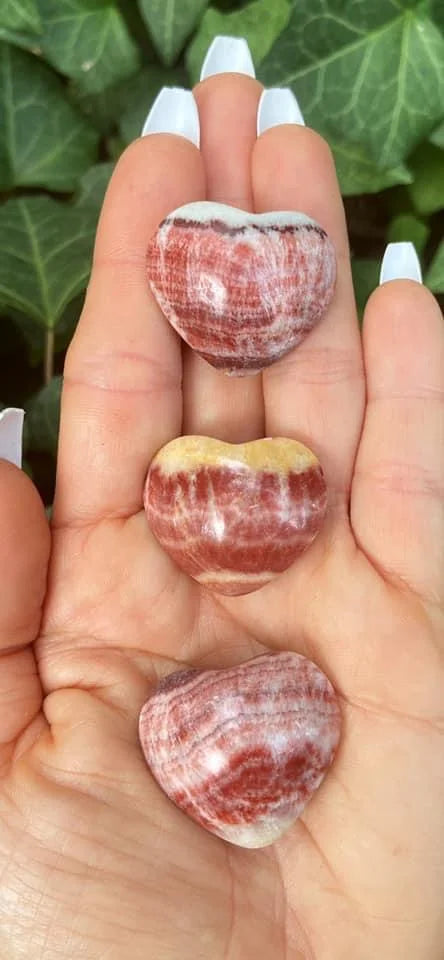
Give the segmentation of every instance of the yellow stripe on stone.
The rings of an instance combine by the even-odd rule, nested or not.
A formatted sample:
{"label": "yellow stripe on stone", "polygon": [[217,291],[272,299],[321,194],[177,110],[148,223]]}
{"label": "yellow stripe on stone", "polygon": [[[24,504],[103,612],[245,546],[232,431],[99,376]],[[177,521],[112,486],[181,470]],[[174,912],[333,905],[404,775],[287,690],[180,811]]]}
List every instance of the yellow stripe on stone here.
{"label": "yellow stripe on stone", "polygon": [[159,451],[152,462],[152,466],[157,466],[165,474],[169,475],[182,471],[192,471],[202,467],[229,467],[234,468],[238,465],[243,465],[256,471],[272,471],[286,475],[291,472],[300,473],[319,465],[319,461],[310,449],[296,440],[284,438],[265,438],[241,444],[231,444],[213,438],[197,436],[186,436],[174,439]]}

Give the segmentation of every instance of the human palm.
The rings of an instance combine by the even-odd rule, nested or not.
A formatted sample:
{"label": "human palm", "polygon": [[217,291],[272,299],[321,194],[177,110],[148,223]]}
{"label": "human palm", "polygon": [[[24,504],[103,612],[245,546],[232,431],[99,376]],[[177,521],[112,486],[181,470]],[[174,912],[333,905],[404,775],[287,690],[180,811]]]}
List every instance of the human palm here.
{"label": "human palm", "polygon": [[[202,153],[181,138],[158,134],[135,143],[121,159],[107,196],[98,235],[93,276],[81,320],[66,363],[51,564],[40,636],[31,649],[40,619],[47,540],[39,504],[26,477],[2,465],[4,529],[10,529],[18,559],[7,570],[9,593],[21,607],[0,620],[3,667],[1,686],[0,956],[6,960],[69,958],[120,960],[309,960],[439,959],[444,932],[442,835],[444,828],[442,598],[442,379],[444,340],[438,307],[421,285],[399,281],[378,289],[367,308],[362,347],[355,318],[344,221],[332,163],[324,143],[302,126],[274,128],[254,143],[258,85],[247,77],[212,77],[197,89],[202,133]],[[163,796],[145,765],[136,734],[139,710],[160,676],[181,665],[220,666],[245,660],[264,649],[296,650],[313,659],[336,685],[343,714],[343,737],[332,771],[295,826],[271,848],[251,851],[230,846],[194,825]],[[180,204],[205,196],[253,209],[302,209],[325,225],[337,247],[339,271],[337,293],[328,317],[299,349],[260,377],[229,380],[185,350],[182,363],[180,345],[148,293],[143,262],[147,240],[164,214]],[[324,465],[330,493],[327,521],[315,544],[289,571],[258,592],[242,598],[216,598],[179,572],[151,536],[142,509],[143,480],[154,451],[180,432],[212,435],[236,442],[264,435],[294,436],[312,446]]]}

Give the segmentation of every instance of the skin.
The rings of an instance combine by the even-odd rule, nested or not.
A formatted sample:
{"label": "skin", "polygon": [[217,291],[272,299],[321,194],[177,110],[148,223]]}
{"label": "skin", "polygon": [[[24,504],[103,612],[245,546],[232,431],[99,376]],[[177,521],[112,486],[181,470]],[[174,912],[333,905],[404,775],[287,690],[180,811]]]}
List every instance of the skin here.
{"label": "skin", "polygon": [[[196,89],[202,128],[202,152],[180,137],[156,135],[134,143],[121,158],[108,192],[98,231],[93,274],[80,324],[67,355],[51,558],[45,586],[49,539],[41,504],[27,477],[8,464],[0,463],[0,563],[2,571],[0,706],[0,955],[11,960],[178,960],[349,960],[440,960],[444,933],[442,891],[444,887],[443,434],[444,335],[441,316],[433,297],[417,283],[395,280],[375,291],[367,307],[361,341],[356,320],[343,209],[328,146],[312,131],[293,125],[273,129],[255,140],[255,119],[260,86],[249,78],[230,75],[208,79]],[[343,715],[343,737],[334,767],[298,823],[268,850],[247,851],[228,845],[195,826],[162,795],[144,763],[137,737],[138,711],[161,675],[184,664],[224,667],[266,650],[293,649],[313,659],[335,683]],[[144,262],[146,243],[162,216],[180,204],[206,197],[257,210],[296,208],[318,219],[329,232],[338,251],[339,281],[330,314],[301,347],[259,378],[229,380],[186,351],[182,358],[180,344],[148,293]],[[312,446],[325,467],[331,497],[327,523],[315,544],[289,572],[253,595],[237,598],[214,598],[178,572],[151,537],[142,509],[143,483],[150,460],[161,445],[181,433],[207,433],[235,443],[266,435],[293,436]]]}

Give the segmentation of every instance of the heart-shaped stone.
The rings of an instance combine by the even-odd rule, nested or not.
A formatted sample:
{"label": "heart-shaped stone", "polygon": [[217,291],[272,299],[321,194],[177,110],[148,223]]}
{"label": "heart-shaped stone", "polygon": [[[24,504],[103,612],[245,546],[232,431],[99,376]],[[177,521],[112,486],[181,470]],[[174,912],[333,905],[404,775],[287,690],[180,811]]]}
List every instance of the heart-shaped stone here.
{"label": "heart-shaped stone", "polygon": [[284,212],[253,214],[225,205],[202,201],[186,205],[169,214],[161,224],[149,244],[147,263],[149,284],[162,310],[174,328],[193,349],[213,366],[230,374],[241,375],[256,373],[276,361],[298,344],[324,315],[333,296],[336,270],[334,249],[325,231],[313,220],[300,213]]}
{"label": "heart-shaped stone", "polygon": [[139,726],[140,740],[146,760],[154,777],[170,799],[196,822],[221,838],[243,847],[262,847],[274,842],[299,816],[322,780],[333,759],[339,740],[341,717],[335,693],[328,679],[312,662],[294,652],[264,655],[229,669],[203,671],[188,669],[171,674],[163,680],[142,709]]}
{"label": "heart-shaped stone", "polygon": [[315,455],[295,439],[267,438],[235,446],[209,437],[187,436],[175,439],[162,448],[152,460],[145,487],[144,505],[151,528],[164,548],[184,571],[209,588],[227,595],[245,594],[257,589],[286,569],[311,543],[319,530],[326,510],[327,496],[323,471]]}

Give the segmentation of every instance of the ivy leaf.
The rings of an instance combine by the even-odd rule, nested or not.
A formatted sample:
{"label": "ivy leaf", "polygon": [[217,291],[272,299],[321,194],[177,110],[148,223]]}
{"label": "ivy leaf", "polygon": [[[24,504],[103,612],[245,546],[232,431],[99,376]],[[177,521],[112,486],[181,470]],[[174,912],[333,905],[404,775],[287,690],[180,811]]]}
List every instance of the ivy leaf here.
{"label": "ivy leaf", "polygon": [[140,62],[140,54],[127,29],[126,24],[115,2],[102,0],[38,0],[43,26],[43,32],[40,43],[44,57],[60,72],[76,81],[85,90],[97,92],[136,71]]}
{"label": "ivy leaf", "polygon": [[239,36],[247,39],[256,67],[269,51],[273,44],[288,22],[290,14],[289,0],[275,0],[272,4],[267,0],[256,0],[246,6],[227,13],[211,8],[204,14],[199,28],[187,52],[187,65],[193,84],[198,81],[202,64],[208,48],[215,36],[220,35]]}
{"label": "ivy leaf", "polygon": [[34,34],[23,33],[18,31],[12,31],[0,26],[0,40],[30,52],[37,56],[41,56],[41,49],[38,44],[38,37]]}
{"label": "ivy leaf", "polygon": [[94,162],[98,136],[81,114],[67,100],[63,85],[51,71],[34,57],[4,43],[0,42],[0,189],[9,189],[15,186],[41,186],[53,190],[68,191],[73,189],[82,173]]}
{"label": "ivy leaf", "polygon": [[33,33],[39,33],[41,28],[41,23],[38,8],[35,0],[2,0],[2,5],[0,11],[0,28],[4,28],[12,31],[21,31]]}
{"label": "ivy leaf", "polygon": [[345,141],[336,141],[329,137],[329,143],[335,159],[336,169],[341,189],[343,195],[353,195],[365,193],[376,193],[391,186],[411,183],[414,178],[406,166],[402,163],[385,170],[378,168],[375,162],[364,148],[359,145]]}
{"label": "ivy leaf", "polygon": [[188,79],[185,69],[181,67],[166,68],[158,64],[145,67],[129,78],[116,84],[97,94],[90,94],[78,89],[74,84],[71,88],[71,94],[82,111],[103,135],[108,135],[118,128],[123,139],[123,147],[140,136],[144,121],[155,98],[162,86],[188,86]]}
{"label": "ivy leaf", "polygon": [[387,242],[402,242],[409,241],[413,243],[416,249],[417,253],[421,256],[426,246],[430,233],[430,226],[412,214],[407,213],[395,216],[389,225],[387,235]]}
{"label": "ivy leaf", "polygon": [[[13,325],[17,328],[25,345],[27,358],[30,367],[39,367],[43,364],[46,350],[45,344],[47,335],[45,328],[28,315],[9,308]],[[74,298],[68,305],[58,320],[54,333],[54,354],[60,354],[66,350],[74,334],[83,304],[83,294]]]}
{"label": "ivy leaf", "polygon": [[82,86],[73,81],[68,86],[69,98],[101,135],[105,136],[115,129],[118,116],[118,106],[114,96],[115,90],[114,86],[109,87],[102,91],[95,93],[91,93]]}
{"label": "ivy leaf", "polygon": [[124,83],[116,92],[117,99],[119,106],[119,116],[118,123],[119,129],[125,143],[129,143],[140,136],[144,121],[151,106],[160,89],[164,86],[187,86],[186,72],[180,67],[166,69],[160,66],[148,66],[137,75]]}
{"label": "ivy leaf", "polygon": [[76,207],[86,207],[92,209],[98,214],[101,209],[108,184],[115,165],[111,162],[105,162],[92,166],[81,179],[76,202]]}
{"label": "ivy leaf", "polygon": [[353,4],[339,0],[293,0],[292,13],[287,28],[278,39],[261,67],[260,78],[266,85],[292,86],[307,121],[325,136],[355,142],[368,151],[381,169],[398,165],[418,143],[431,132],[441,118],[444,95],[444,38],[437,27],[426,14],[422,0],[354,0]]}
{"label": "ivy leaf", "polygon": [[409,161],[409,165],[414,175],[414,179],[409,188],[409,192],[414,206],[418,213],[425,215],[433,214],[444,207],[444,150],[440,149],[433,144],[425,142],[413,155]]}
{"label": "ivy leaf", "polygon": [[176,60],[188,37],[195,28],[208,4],[209,0],[138,0],[139,8],[149,30],[154,45],[162,61],[169,66]]}
{"label": "ivy leaf", "polygon": [[431,264],[426,276],[426,283],[432,292],[437,293],[444,293],[444,241],[441,242]]}
{"label": "ivy leaf", "polygon": [[380,261],[373,259],[367,259],[353,258],[351,262],[355,294],[358,311],[359,315],[362,316],[368,299],[379,283]]}
{"label": "ivy leaf", "polygon": [[444,31],[444,8],[441,0],[428,0],[428,6],[430,10],[430,14],[432,18],[442,31]]}
{"label": "ivy leaf", "polygon": [[67,305],[75,296],[85,288],[89,275],[96,217],[95,212],[88,208],[76,208],[44,196],[30,196],[9,199],[0,209],[0,304],[26,314],[48,329],[56,326]]}
{"label": "ivy leaf", "polygon": [[25,442],[26,449],[48,453],[56,457],[57,451],[60,417],[60,403],[62,384],[62,376],[54,376],[51,381],[29,400],[27,407]]}
{"label": "ivy leaf", "polygon": [[431,143],[440,148],[444,150],[444,121],[434,130],[430,138]]}

